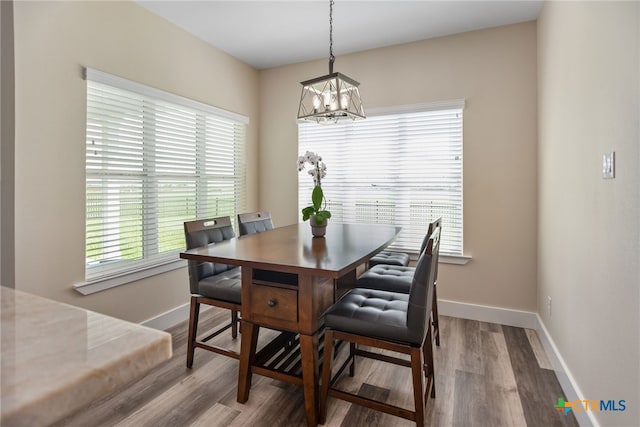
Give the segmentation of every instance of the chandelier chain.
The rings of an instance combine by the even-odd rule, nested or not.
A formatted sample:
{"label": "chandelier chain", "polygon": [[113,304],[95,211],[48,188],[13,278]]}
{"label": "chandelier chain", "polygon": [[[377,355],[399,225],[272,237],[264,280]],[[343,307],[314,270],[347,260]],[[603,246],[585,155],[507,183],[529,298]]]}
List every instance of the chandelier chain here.
{"label": "chandelier chain", "polygon": [[330,0],[330,15],[329,19],[330,27],[330,55],[329,59],[331,64],[334,62],[335,58],[333,54],[333,10],[334,0]]}

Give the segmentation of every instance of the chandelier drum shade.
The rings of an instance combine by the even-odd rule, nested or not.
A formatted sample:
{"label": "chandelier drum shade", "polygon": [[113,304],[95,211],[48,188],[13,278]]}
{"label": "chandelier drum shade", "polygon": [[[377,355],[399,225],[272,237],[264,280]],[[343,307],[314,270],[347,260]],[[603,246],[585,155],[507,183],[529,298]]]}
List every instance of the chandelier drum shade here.
{"label": "chandelier drum shade", "polygon": [[330,41],[329,74],[301,82],[303,85],[297,119],[313,121],[320,123],[336,123],[345,119],[355,120],[362,119],[366,117],[359,90],[359,82],[341,73],[332,71],[335,60],[333,53],[333,9],[334,1],[330,0]]}

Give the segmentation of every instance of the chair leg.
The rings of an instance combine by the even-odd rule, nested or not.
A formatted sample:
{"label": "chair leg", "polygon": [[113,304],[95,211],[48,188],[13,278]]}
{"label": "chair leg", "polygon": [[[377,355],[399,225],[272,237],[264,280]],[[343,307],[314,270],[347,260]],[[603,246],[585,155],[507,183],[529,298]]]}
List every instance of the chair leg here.
{"label": "chair leg", "polygon": [[198,301],[197,297],[192,296],[190,302],[190,313],[189,324],[188,339],[187,360],[186,364],[187,368],[192,368],[194,356],[195,346],[195,342],[196,338],[200,304]]}
{"label": "chair leg", "polygon": [[324,424],[326,418],[327,408],[327,403],[328,391],[330,386],[331,376],[331,366],[333,358],[333,331],[326,329],[324,336],[324,344],[323,367],[321,380],[321,384],[319,400],[319,423]]}
{"label": "chair leg", "polygon": [[425,417],[425,388],[423,370],[424,363],[423,356],[423,351],[419,348],[412,348],[410,353],[411,359],[411,366],[412,376],[415,407],[415,421],[417,427],[424,427]]}
{"label": "chair leg", "polygon": [[350,343],[350,355],[351,363],[349,367],[349,375],[350,377],[354,377],[355,373],[355,367],[356,359],[355,355],[357,348],[357,344],[355,343]]}
{"label": "chair leg", "polygon": [[423,365],[424,375],[427,381],[426,385],[425,396],[425,401],[427,401],[427,394],[430,393],[431,398],[435,398],[436,393],[435,388],[435,371],[434,364],[433,341],[431,335],[431,330],[428,330],[426,338],[422,348],[423,360]]}
{"label": "chair leg", "polygon": [[232,337],[233,339],[237,338],[238,330],[238,312],[235,310],[231,310],[231,331]]}
{"label": "chair leg", "polygon": [[432,311],[433,319],[432,323],[433,325],[434,335],[435,341],[437,346],[440,346],[439,320],[438,314],[437,297],[437,288],[434,283],[433,294]]}

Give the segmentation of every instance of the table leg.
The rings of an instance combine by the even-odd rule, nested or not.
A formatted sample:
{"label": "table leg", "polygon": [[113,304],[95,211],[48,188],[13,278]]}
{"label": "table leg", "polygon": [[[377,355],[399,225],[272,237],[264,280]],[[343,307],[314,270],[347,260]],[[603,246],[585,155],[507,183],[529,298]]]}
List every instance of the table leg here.
{"label": "table leg", "polygon": [[241,347],[239,365],[238,381],[237,400],[240,403],[244,403],[248,400],[252,377],[251,368],[255,359],[257,345],[259,326],[245,320],[241,320]]}
{"label": "table leg", "polygon": [[300,340],[301,356],[303,376],[303,383],[305,406],[308,426],[316,427],[318,424],[318,387],[319,383],[318,366],[318,333],[311,335],[306,335],[300,334]]}

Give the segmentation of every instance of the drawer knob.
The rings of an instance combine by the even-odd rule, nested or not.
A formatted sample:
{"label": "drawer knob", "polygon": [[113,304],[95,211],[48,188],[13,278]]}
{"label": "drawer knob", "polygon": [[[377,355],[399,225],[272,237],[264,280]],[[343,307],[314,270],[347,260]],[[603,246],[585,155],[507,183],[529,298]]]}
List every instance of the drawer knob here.
{"label": "drawer knob", "polygon": [[273,299],[269,299],[267,302],[267,304],[268,306],[273,308],[274,307],[277,305],[277,300]]}

